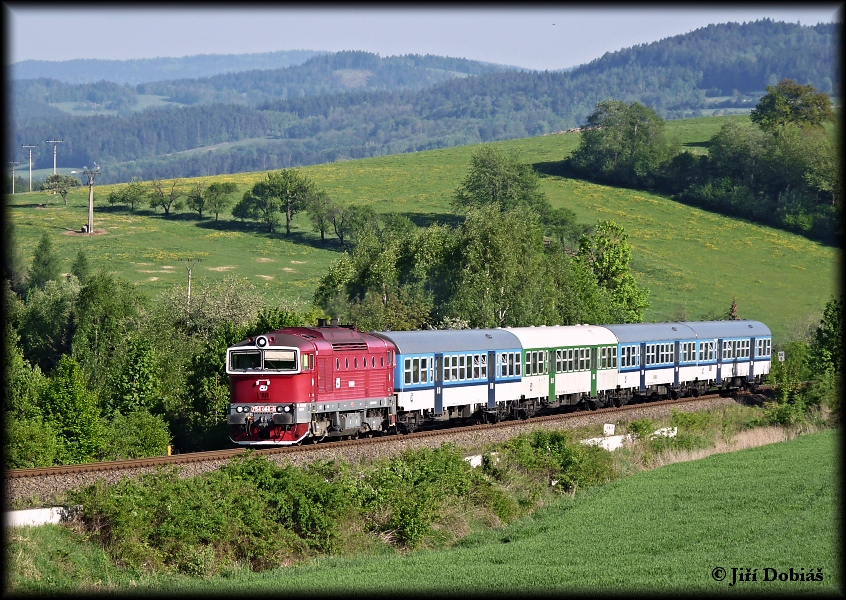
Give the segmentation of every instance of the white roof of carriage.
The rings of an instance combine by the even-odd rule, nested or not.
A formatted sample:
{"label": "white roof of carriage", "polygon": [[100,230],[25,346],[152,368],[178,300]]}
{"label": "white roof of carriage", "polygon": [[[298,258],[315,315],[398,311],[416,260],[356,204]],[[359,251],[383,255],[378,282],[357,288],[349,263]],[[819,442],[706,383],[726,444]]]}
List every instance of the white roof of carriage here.
{"label": "white roof of carriage", "polygon": [[516,336],[524,349],[603,345],[614,345],[618,343],[617,338],[610,330],[602,326],[590,325],[577,325],[573,326],[544,326],[504,328]]}

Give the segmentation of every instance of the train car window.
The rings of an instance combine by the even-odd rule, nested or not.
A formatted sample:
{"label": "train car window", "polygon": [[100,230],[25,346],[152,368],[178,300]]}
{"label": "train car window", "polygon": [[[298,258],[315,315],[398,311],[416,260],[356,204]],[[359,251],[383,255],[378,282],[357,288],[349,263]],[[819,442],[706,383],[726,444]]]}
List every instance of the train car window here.
{"label": "train car window", "polygon": [[722,359],[726,359],[731,358],[732,350],[732,341],[724,341],[722,351]]}
{"label": "train car window", "polygon": [[345,369],[349,369],[349,361],[348,357],[345,357]]}
{"label": "train car window", "polygon": [[289,371],[296,371],[297,367],[296,350],[264,350],[264,370]]}
{"label": "train car window", "polygon": [[487,379],[488,376],[487,371],[487,360],[488,356],[485,354],[480,355],[480,379]]}
{"label": "train car window", "polygon": [[420,358],[413,358],[412,361],[411,371],[412,377],[412,383],[419,383],[420,381],[419,369],[420,369]]}
{"label": "train car window", "polygon": [[302,354],[301,357],[302,370],[308,370],[309,368],[309,355],[307,354]]}
{"label": "train car window", "polygon": [[358,364],[357,357],[354,357],[354,369],[356,369],[358,368]]}
{"label": "train car window", "polygon": [[367,369],[367,365],[368,361],[366,356],[364,357],[362,362],[363,368]]}
{"label": "train car window", "polygon": [[411,358],[404,358],[404,384],[411,384]]}
{"label": "train car window", "polygon": [[522,372],[522,364],[520,358],[521,358],[520,353],[514,353],[514,376],[521,376]]}
{"label": "train car window", "polygon": [[617,346],[612,346],[611,348],[610,346],[611,354],[611,363],[610,368],[617,368],[617,350],[618,352]]}
{"label": "train car window", "polygon": [[453,381],[458,381],[459,372],[458,371],[458,356],[451,356],[451,375]]}
{"label": "train car window", "polygon": [[465,380],[465,357],[466,356],[462,355],[458,357],[459,359],[459,363],[458,380]]}
{"label": "train car window", "polygon": [[380,359],[380,365],[383,369],[385,365],[385,360],[384,356],[381,356]]}
{"label": "train car window", "polygon": [[646,365],[650,365],[655,364],[656,356],[656,345],[652,344],[646,346]]}
{"label": "train car window", "polygon": [[230,370],[256,370],[260,368],[261,364],[261,355],[260,351],[251,351],[249,352],[234,352],[230,353]]}
{"label": "train car window", "polygon": [[420,383],[428,383],[428,359],[424,357],[420,359]]}
{"label": "train car window", "polygon": [[336,370],[339,370],[340,368],[340,359],[338,358],[336,358]]}
{"label": "train car window", "polygon": [[374,356],[372,357],[371,358],[371,364],[372,368],[375,368],[376,366],[376,357]]}

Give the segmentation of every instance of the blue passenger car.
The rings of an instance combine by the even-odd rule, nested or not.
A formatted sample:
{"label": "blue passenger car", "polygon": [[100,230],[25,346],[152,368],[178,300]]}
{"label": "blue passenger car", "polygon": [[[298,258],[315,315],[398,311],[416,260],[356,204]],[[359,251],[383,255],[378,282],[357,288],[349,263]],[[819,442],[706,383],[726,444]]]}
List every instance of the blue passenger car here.
{"label": "blue passenger car", "polygon": [[398,409],[408,416],[408,429],[413,429],[415,421],[431,418],[469,417],[478,411],[495,410],[497,403],[519,393],[520,373],[500,368],[501,356],[510,354],[518,358],[522,349],[516,335],[501,329],[471,329],[473,330],[391,331],[374,333],[393,343],[398,350],[394,378]]}
{"label": "blue passenger car", "polygon": [[677,395],[687,387],[684,383],[689,375],[687,371],[696,364],[692,357],[697,341],[696,332],[686,323],[647,323],[635,324],[604,325],[618,338],[618,385],[623,396]]}
{"label": "blue passenger car", "polygon": [[771,364],[772,335],[768,327],[761,322],[748,320],[691,322],[685,324],[695,331],[700,347],[710,352],[705,357],[700,349],[700,364],[713,365],[713,383],[722,386],[737,385],[742,379],[756,385],[760,383],[763,376],[769,373]]}

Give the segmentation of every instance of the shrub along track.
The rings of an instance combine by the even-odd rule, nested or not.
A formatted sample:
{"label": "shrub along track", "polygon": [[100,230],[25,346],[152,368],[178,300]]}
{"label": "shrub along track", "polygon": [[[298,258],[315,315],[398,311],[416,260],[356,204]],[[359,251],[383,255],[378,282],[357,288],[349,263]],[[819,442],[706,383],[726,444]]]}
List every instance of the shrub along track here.
{"label": "shrub along track", "polygon": [[[469,451],[492,442],[504,441],[521,433],[535,429],[567,429],[615,421],[621,418],[629,420],[666,416],[673,409],[688,411],[704,410],[738,403],[759,403],[766,398],[758,394],[740,393],[729,396],[715,394],[692,398],[639,403],[588,411],[549,414],[525,420],[508,420],[493,424],[474,425],[414,432],[410,434],[334,441],[326,443],[260,449],[251,451],[281,464],[303,465],[318,460],[341,459],[351,463],[394,455],[411,448],[436,447],[449,441]],[[183,478],[218,469],[226,462],[250,450],[243,448],[232,449],[128,460],[6,471],[4,508],[9,509],[17,500],[31,506],[48,505],[62,492],[101,480],[114,483],[125,477],[134,477],[170,465],[176,466]]]}

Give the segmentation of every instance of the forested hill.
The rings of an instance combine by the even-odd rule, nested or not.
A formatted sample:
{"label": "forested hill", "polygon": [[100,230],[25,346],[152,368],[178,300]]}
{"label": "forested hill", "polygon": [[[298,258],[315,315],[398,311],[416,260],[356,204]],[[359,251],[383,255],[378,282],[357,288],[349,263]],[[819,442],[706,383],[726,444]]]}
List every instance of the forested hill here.
{"label": "forested hill", "polygon": [[[15,122],[8,144],[13,153],[33,140],[64,139],[58,165],[77,166],[98,162],[104,168],[103,183],[127,181],[134,176],[142,179],[184,177],[272,169],[545,134],[581,125],[600,101],[611,99],[648,104],[666,119],[696,116],[731,107],[752,108],[768,87],[787,77],[824,91],[838,90],[840,75],[835,62],[838,41],[835,24],[810,27],[764,20],[751,23],[714,25],[682,35],[612,53],[566,73],[521,71],[459,59],[427,56],[384,57],[362,52],[347,52],[313,57],[302,64],[281,69],[228,74],[199,79],[141,84],[135,87],[105,82],[75,86],[45,79],[14,82]],[[87,101],[88,107],[129,107],[154,93],[181,103],[108,115],[72,116],[62,103]],[[32,155],[39,169],[52,166],[52,154],[46,146]]]}
{"label": "forested hill", "polygon": [[150,83],[137,86],[138,93],[161,95],[183,104],[244,103],[254,106],[272,99],[283,99],[339,93],[357,89],[375,90],[421,89],[437,83],[463,77],[507,70],[507,67],[463,59],[426,55],[408,55],[383,58],[373,53],[353,51],[346,51],[312,58],[302,64],[283,69],[221,74],[214,77]]}
{"label": "forested hill", "polygon": [[154,81],[206,77],[224,73],[263,69],[277,69],[300,64],[313,57],[325,53],[320,51],[306,50],[291,50],[272,52],[235,55],[231,54],[222,54],[119,60],[93,59],[77,59],[62,61],[24,60],[10,66],[10,77],[15,80],[45,78],[73,84],[82,84],[106,81],[121,84],[136,84]]}
{"label": "forested hill", "polygon": [[811,83],[820,91],[831,94],[837,88],[834,82],[839,80],[839,65],[835,59],[838,28],[835,23],[804,26],[765,19],[754,23],[709,25],[689,33],[668,38],[655,43],[639,45],[618,51],[606,53],[603,57],[576,68],[571,73],[573,80],[583,80],[625,70],[630,72],[664,74],[669,82],[675,79],[672,72],[692,74],[696,89],[710,96],[727,96],[757,92],[769,85],[776,85],[783,77]]}

